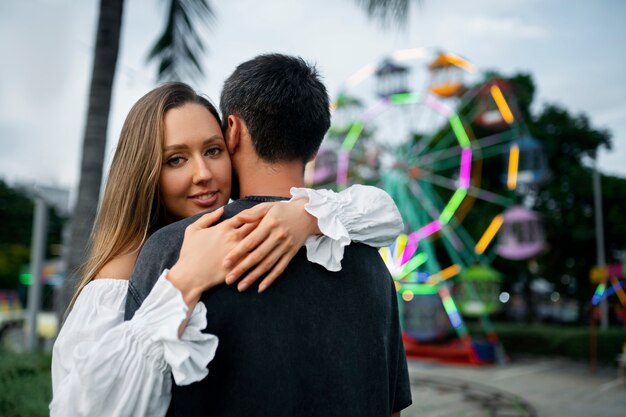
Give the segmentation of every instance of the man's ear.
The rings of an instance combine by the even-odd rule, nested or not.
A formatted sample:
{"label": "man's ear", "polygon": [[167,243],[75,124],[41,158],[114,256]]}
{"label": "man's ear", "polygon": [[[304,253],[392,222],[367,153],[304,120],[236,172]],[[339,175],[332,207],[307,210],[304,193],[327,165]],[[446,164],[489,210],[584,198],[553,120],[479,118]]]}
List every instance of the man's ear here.
{"label": "man's ear", "polygon": [[234,154],[239,146],[240,141],[241,129],[241,120],[237,116],[233,115],[229,115],[227,119],[227,127],[225,133],[225,138],[227,147],[230,155]]}

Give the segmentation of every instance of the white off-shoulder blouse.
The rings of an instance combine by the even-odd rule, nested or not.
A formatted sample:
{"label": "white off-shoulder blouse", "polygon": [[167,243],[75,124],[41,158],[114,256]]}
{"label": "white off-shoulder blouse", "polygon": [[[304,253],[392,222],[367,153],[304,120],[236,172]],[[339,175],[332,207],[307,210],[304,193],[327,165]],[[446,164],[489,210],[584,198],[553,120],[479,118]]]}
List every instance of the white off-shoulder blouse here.
{"label": "white off-shoulder blouse", "polygon": [[[168,281],[165,270],[131,321],[123,321],[128,281],[117,279],[100,279],[90,282],[82,291],[61,330],[53,347],[52,366],[53,397],[50,407],[51,417],[97,416],[120,417],[165,416],[171,399],[171,373],[176,384],[186,385],[203,379],[208,374],[207,366],[214,356],[218,342],[217,336],[201,333],[206,326],[206,309],[202,301],[196,305],[181,337],[177,336],[179,328],[186,317],[188,309],[179,290]],[[305,210],[318,219],[318,225],[323,235],[311,237],[305,242],[308,259],[332,271],[340,270],[345,246],[354,240],[376,247],[389,245],[402,230],[403,224],[396,205],[386,192],[374,187],[355,185],[341,192],[300,188],[291,188],[292,199],[309,198]]]}

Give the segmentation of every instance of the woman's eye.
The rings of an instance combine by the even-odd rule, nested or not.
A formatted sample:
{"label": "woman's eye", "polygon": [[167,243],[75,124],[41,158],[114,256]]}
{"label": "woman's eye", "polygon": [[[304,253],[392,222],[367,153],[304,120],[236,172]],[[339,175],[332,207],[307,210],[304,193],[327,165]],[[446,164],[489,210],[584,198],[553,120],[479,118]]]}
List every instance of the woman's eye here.
{"label": "woman's eye", "polygon": [[211,156],[217,156],[221,152],[221,148],[217,147],[214,147],[207,149],[205,152],[206,155]]}
{"label": "woman's eye", "polygon": [[179,156],[174,156],[176,157],[172,157],[167,160],[166,163],[167,164],[171,166],[177,166],[183,163],[185,159]]}

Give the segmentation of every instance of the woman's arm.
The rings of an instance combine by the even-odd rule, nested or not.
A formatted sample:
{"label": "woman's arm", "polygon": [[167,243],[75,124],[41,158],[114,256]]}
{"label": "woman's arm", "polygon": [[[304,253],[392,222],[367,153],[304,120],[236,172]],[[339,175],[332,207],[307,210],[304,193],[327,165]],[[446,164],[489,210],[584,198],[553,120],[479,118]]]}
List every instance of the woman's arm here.
{"label": "woman's arm", "polygon": [[258,226],[224,258],[224,266],[230,269],[226,278],[226,283],[233,283],[248,270],[251,271],[238,283],[238,290],[244,290],[266,272],[271,269],[270,273],[259,285],[259,291],[263,291],[279,276],[302,245],[306,243],[308,260],[317,263],[332,271],[340,270],[345,246],[354,241],[377,247],[390,245],[404,227],[399,211],[390,196],[383,190],[370,186],[354,185],[339,193],[328,190],[316,190],[304,188],[292,188],[291,192],[293,197],[288,203],[264,203],[241,213],[235,218]]}
{"label": "woman's arm", "polygon": [[[232,284],[248,271],[247,275],[237,284],[238,291],[243,291],[263,275],[268,274],[259,285],[259,292],[264,291],[283,271],[302,246],[306,244],[308,259],[332,271],[340,270],[345,246],[353,241],[379,247],[391,244],[403,228],[403,223],[396,205],[386,191],[370,186],[354,185],[339,193],[328,190],[317,190],[302,188],[291,188],[292,198],[289,202],[262,203],[212,227],[208,227],[216,221],[221,214],[220,210],[205,215],[187,228],[179,259],[167,277],[182,293],[189,307],[193,308],[203,291],[224,281],[228,284]],[[206,266],[209,259],[213,267]]]}
{"label": "woman's arm", "polygon": [[345,246],[353,242],[359,242],[375,247],[389,246],[403,230],[404,226],[400,213],[395,203],[385,191],[377,187],[360,185],[354,185],[338,193],[328,190],[317,190],[302,188],[292,188],[293,199],[308,198],[309,202],[305,207],[306,211],[318,219],[318,225],[322,235],[309,238],[306,242],[307,256],[310,261],[321,265],[332,271],[340,270]]}
{"label": "woman's arm", "polygon": [[124,322],[123,317],[128,284],[128,280],[97,279],[83,289],[58,336],[53,349],[52,366],[53,397],[50,407],[51,416],[140,416],[165,416],[171,397],[171,373],[178,384],[183,385],[200,380],[207,374],[206,366],[213,357],[217,344],[217,337],[200,332],[206,325],[205,309],[202,303],[197,304],[182,337],[178,338],[178,330],[181,322],[186,319],[188,310],[180,292],[166,278],[164,272],[132,320]]}
{"label": "woman's arm", "polygon": [[[83,289],[58,336],[54,346],[52,365],[53,399],[50,405],[51,416],[164,416],[171,398],[171,374],[178,385],[186,385],[204,378],[207,373],[207,365],[213,358],[218,342],[216,336],[202,333],[206,325],[206,308],[197,299],[197,294],[224,281],[225,272],[221,267],[224,254],[256,226],[230,219],[210,228],[224,212],[219,209],[199,218],[187,228],[178,260],[171,271],[165,269],[130,321],[124,321],[124,312],[129,284],[127,279],[96,279]],[[108,275],[121,278],[127,278],[135,258],[134,252],[132,258],[120,257],[109,262],[97,276]]]}
{"label": "woman's arm", "polygon": [[363,243],[375,247],[389,246],[403,230],[404,226],[400,213],[395,203],[388,193],[377,187],[360,185],[356,184],[338,193],[330,190],[318,190],[303,188],[292,188],[292,200],[309,198],[305,207],[306,211],[317,218],[317,222],[322,235],[336,241],[346,237],[351,241]]}

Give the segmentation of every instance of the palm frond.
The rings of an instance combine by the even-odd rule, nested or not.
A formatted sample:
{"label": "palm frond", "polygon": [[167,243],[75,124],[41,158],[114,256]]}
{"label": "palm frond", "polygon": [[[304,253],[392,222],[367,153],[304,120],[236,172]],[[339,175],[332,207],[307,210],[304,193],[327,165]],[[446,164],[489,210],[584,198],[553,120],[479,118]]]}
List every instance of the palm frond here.
{"label": "palm frond", "polygon": [[[411,0],[355,0],[358,6],[362,8],[370,18],[379,22],[382,26],[387,27],[392,24],[396,24],[403,27],[406,23],[409,15]],[[422,2],[417,0],[417,4]]]}
{"label": "palm frond", "polygon": [[215,14],[209,0],[170,0],[165,27],[150,50],[146,61],[158,61],[158,81],[177,80],[195,80],[205,75],[201,64],[202,58],[207,50],[201,36],[201,29],[211,27],[215,21]]}

